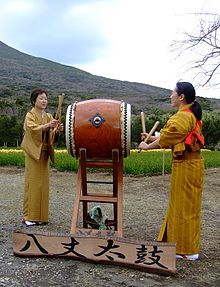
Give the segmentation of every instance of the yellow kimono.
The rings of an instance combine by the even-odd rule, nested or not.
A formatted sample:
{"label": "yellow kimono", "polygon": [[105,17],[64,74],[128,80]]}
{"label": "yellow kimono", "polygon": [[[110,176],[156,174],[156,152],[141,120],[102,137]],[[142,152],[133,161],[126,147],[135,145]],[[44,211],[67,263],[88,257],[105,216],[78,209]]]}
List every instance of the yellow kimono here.
{"label": "yellow kimono", "polygon": [[[200,155],[200,145],[196,142],[191,146],[185,145],[184,141],[186,137],[196,126],[196,119],[193,113],[182,111],[190,107],[190,105],[185,106],[169,119],[167,123],[160,133],[160,146],[164,148],[171,147],[173,156],[171,182],[170,191],[169,206],[159,234],[158,241],[171,242],[176,242],[176,253],[179,254],[188,254],[187,255],[199,253],[200,243],[200,217],[202,196],[204,179],[204,162]],[[201,134],[201,130],[197,132]]]}
{"label": "yellow kimono", "polygon": [[30,112],[28,112],[25,118],[24,125],[24,137],[21,146],[25,153],[25,189],[24,194],[23,217],[25,220],[34,221],[48,222],[49,187],[49,131],[45,132],[42,131],[42,126],[53,119],[49,113],[45,113],[43,117],[41,115],[34,107]]}

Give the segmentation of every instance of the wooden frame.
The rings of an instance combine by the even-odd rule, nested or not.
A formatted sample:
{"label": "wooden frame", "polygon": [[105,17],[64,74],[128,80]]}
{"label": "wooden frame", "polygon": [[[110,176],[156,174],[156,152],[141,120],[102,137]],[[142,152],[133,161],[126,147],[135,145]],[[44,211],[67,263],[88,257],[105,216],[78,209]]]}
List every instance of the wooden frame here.
{"label": "wooden frame", "polygon": [[[115,234],[118,238],[123,236],[123,225],[122,221],[123,213],[123,192],[122,188],[123,184],[123,160],[120,154],[118,149],[112,149],[112,160],[92,160],[86,158],[86,149],[81,148],[79,151],[80,155],[79,160],[79,167],[77,177],[77,186],[75,200],[74,202],[72,220],[70,234],[76,234],[80,231],[87,230],[89,225],[87,216],[88,212],[88,203],[92,202],[113,204],[114,217],[113,220],[108,220],[106,225],[114,226]],[[113,184],[112,194],[89,193],[87,187],[87,168],[97,168],[112,169],[113,173],[113,179],[112,186]],[[77,227],[79,212],[81,202],[83,209],[83,227],[81,228]],[[101,230],[93,229],[92,232],[95,234]],[[106,231],[105,230],[100,231],[105,235]]]}

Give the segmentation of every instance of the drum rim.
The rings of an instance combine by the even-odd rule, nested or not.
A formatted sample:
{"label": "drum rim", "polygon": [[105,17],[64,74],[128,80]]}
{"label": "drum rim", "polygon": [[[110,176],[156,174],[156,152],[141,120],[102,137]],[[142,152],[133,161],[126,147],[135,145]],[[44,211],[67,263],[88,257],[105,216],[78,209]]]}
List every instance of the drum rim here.
{"label": "drum rim", "polygon": [[76,102],[68,106],[66,114],[66,144],[67,150],[70,155],[74,157],[76,153],[75,148],[75,144],[73,134],[74,121],[75,113]]}
{"label": "drum rim", "polygon": [[123,101],[122,100],[121,107],[121,139],[122,153],[125,158],[130,154],[131,136],[131,105]]}

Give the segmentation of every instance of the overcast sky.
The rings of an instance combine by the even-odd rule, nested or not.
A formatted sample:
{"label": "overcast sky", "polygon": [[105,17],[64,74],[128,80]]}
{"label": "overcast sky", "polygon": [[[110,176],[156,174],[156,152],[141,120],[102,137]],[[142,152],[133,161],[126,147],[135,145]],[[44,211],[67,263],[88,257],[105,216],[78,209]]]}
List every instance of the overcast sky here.
{"label": "overcast sky", "polygon": [[[76,67],[96,75],[122,80],[144,83],[160,87],[173,89],[178,80],[191,81],[196,87],[199,79],[194,79],[195,72],[191,71],[186,72],[190,60],[187,55],[177,59],[175,53],[171,51],[170,45],[176,40],[183,39],[183,33],[196,31],[199,26],[199,17],[194,13],[207,12],[212,12],[220,14],[220,0],[110,0],[6,0],[0,0],[0,40],[6,44],[25,53]],[[220,97],[220,87],[197,88],[197,95],[207,97]]]}

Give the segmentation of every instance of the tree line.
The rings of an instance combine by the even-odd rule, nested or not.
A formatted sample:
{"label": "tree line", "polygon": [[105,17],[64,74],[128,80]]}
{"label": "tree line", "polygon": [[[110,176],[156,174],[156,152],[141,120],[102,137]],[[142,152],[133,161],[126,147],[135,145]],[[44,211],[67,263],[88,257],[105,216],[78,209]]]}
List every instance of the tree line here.
{"label": "tree line", "polygon": [[[205,148],[212,149],[220,149],[220,129],[218,128],[220,124],[220,117],[219,113],[215,113],[214,112],[210,113],[203,113],[203,119],[202,123],[203,127],[203,133],[205,140]],[[157,129],[158,131],[164,126],[171,115],[170,113],[163,113],[159,114],[154,114],[148,115],[145,118],[146,129],[148,133],[153,126],[156,121],[159,121],[160,123]],[[132,116],[131,125],[131,129],[132,145],[136,147],[137,145],[140,141],[140,135],[142,127],[141,126],[140,116],[138,115],[134,115]]]}
{"label": "tree line", "polygon": [[[23,136],[23,121],[14,115],[10,117],[5,115],[0,115],[0,135],[1,133],[0,142],[0,147],[19,147],[21,143]],[[205,147],[210,149],[219,148],[220,142],[220,128],[219,130],[220,122],[220,118],[219,113],[215,113],[203,113],[203,132],[205,139]],[[170,113],[165,113],[161,111],[155,111],[155,113],[145,116],[146,128],[148,133],[156,121],[159,121],[160,123],[157,130],[159,131],[165,124],[171,115]],[[140,140],[140,136],[142,129],[140,115],[131,114],[131,136],[132,148],[136,148]],[[66,147],[65,138],[65,131],[56,143],[57,147]],[[62,118],[63,122],[65,126],[65,118]]]}

